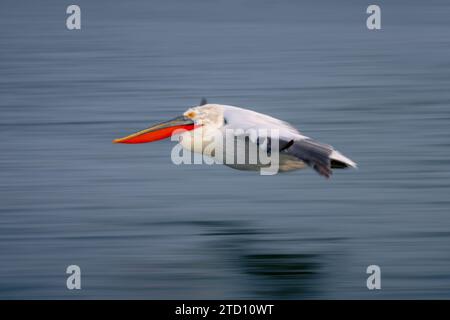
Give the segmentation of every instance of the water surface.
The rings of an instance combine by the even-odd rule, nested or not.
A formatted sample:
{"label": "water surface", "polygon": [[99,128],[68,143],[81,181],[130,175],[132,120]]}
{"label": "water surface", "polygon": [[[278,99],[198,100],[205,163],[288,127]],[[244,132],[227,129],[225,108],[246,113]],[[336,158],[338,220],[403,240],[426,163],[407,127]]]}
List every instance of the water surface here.
{"label": "water surface", "polygon": [[[65,9],[71,3],[63,1],[5,1],[0,6],[0,298],[147,298],[151,299],[242,298],[298,299],[327,298],[450,298],[450,142],[450,4],[446,1],[378,1],[382,9],[382,31],[368,31],[365,25],[367,4],[359,1],[225,1],[135,1],[131,2],[77,1],[82,11],[82,31],[68,31],[65,27]],[[211,102],[243,106],[289,121],[304,133],[334,146],[359,163],[360,170],[336,172],[329,182],[310,170],[268,177],[218,166],[176,166],[170,161],[171,141],[163,141],[145,145],[112,145],[111,140],[177,115],[200,101],[205,96]],[[82,291],[67,291],[65,268],[74,263],[82,269]],[[382,269],[382,291],[366,290],[366,268],[373,263]]]}

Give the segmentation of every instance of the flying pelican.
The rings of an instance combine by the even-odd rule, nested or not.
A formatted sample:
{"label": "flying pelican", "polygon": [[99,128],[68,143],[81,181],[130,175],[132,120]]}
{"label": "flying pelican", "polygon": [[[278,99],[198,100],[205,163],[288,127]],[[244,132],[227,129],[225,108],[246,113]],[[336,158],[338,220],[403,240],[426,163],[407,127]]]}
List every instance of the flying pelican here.
{"label": "flying pelican", "polygon": [[[114,140],[113,142],[131,144],[152,142],[170,137],[179,129],[183,130],[179,139],[181,146],[187,150],[213,157],[215,148],[206,148],[203,142],[199,147],[195,145],[194,140],[211,141],[211,136],[219,132],[239,129],[247,133],[249,129],[262,130],[278,129],[279,135],[278,149],[279,153],[279,171],[284,172],[310,167],[319,174],[327,178],[331,177],[332,169],[357,168],[357,164],[329,145],[318,142],[302,134],[288,123],[270,116],[246,109],[233,106],[207,103],[204,98],[199,106],[189,108],[183,115],[122,138]],[[240,170],[258,170],[262,165],[258,163],[230,164],[224,163],[230,167]],[[251,143],[258,148],[262,148],[262,142],[265,137],[257,136],[246,137],[246,149]],[[271,141],[267,140],[265,147],[270,153]]]}

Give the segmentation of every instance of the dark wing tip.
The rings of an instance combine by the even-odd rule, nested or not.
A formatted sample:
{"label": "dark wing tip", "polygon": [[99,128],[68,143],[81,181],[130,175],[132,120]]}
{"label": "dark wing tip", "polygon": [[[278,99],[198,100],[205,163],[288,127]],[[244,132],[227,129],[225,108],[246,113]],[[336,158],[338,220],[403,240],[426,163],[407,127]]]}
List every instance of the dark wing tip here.
{"label": "dark wing tip", "polygon": [[207,99],[203,97],[202,98],[200,102],[199,106],[202,106],[208,104]]}
{"label": "dark wing tip", "polygon": [[330,178],[332,174],[330,157],[329,157],[333,149],[329,146],[310,139],[304,139],[302,140],[298,140],[293,143],[288,142],[286,146],[288,146],[285,152],[294,156],[305,162],[309,166],[313,168],[318,174],[327,178]]}
{"label": "dark wing tip", "polygon": [[332,170],[327,166],[320,164],[314,164],[313,167],[314,170],[320,175],[328,179],[330,178],[332,174]]}
{"label": "dark wing tip", "polygon": [[331,168],[334,169],[342,169],[349,168],[349,165],[341,161],[333,159],[331,159]]}

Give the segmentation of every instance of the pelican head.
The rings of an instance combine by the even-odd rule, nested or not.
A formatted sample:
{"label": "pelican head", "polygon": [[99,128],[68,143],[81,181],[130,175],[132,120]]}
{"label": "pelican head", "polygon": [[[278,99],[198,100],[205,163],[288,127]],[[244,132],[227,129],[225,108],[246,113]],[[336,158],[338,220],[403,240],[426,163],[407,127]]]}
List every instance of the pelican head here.
{"label": "pelican head", "polygon": [[191,108],[190,108],[182,115],[187,118],[191,119],[195,124],[201,126],[205,129],[212,128],[216,129],[222,127],[224,123],[224,119],[223,110],[219,105],[213,104],[207,104]]}
{"label": "pelican head", "polygon": [[112,142],[117,143],[133,144],[142,143],[146,143],[168,138],[178,130],[190,131],[195,129],[201,127],[205,130],[212,129],[218,129],[223,125],[224,121],[223,110],[219,105],[209,104],[203,99],[199,106],[190,108],[180,116],[165,122],[160,123],[122,138],[116,139]]}

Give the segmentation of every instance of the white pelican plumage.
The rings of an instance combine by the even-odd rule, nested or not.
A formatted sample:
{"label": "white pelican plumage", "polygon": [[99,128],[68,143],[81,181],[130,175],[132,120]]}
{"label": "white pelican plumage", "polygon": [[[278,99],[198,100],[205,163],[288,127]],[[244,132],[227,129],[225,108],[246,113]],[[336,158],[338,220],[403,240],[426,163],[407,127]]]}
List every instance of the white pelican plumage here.
{"label": "white pelican plumage", "polygon": [[[211,140],[211,136],[221,132],[233,130],[232,132],[246,132],[276,129],[279,134],[279,171],[290,171],[310,167],[323,176],[329,179],[333,169],[350,168],[356,168],[356,163],[349,159],[329,145],[318,142],[302,134],[288,123],[270,116],[246,109],[233,106],[214,104],[209,104],[203,99],[199,106],[190,108],[181,116],[166,122],[159,124],[125,137],[113,141],[117,143],[129,143],[129,144],[150,142],[170,137],[178,129],[185,130],[180,135],[180,143],[185,149],[211,157],[215,157],[215,146],[205,147]],[[241,170],[258,170],[262,165],[258,163],[230,164],[224,163],[230,167]],[[246,137],[246,148],[251,143],[258,148],[262,148],[261,139],[266,138],[257,135]],[[200,145],[192,142],[197,139],[201,141]],[[270,148],[270,144],[265,144],[265,148]]]}

